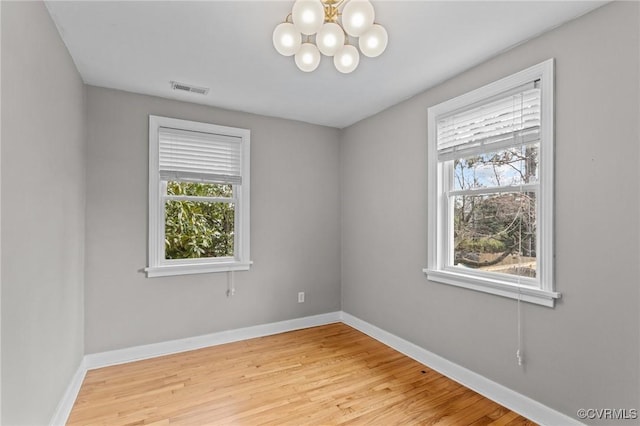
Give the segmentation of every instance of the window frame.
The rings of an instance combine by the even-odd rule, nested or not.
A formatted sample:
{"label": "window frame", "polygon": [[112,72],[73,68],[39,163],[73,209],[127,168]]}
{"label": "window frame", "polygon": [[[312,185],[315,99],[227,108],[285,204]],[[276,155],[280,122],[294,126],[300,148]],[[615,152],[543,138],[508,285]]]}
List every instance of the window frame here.
{"label": "window frame", "polygon": [[[551,307],[561,295],[555,289],[553,266],[554,260],[553,216],[554,184],[554,58],[541,63],[459,96],[428,108],[428,160],[427,181],[428,210],[427,214],[428,240],[427,268],[423,270],[429,280]],[[447,199],[445,181],[449,178],[453,160],[439,161],[437,145],[437,122],[440,117],[489,101],[499,95],[539,79],[541,94],[541,116],[539,151],[539,177],[536,203],[537,253],[538,274],[535,279],[512,277],[502,274],[476,270],[465,271],[458,267],[452,267],[447,264],[452,222],[450,212],[453,208]],[[486,153],[493,148],[488,147]]]}
{"label": "window frame", "polygon": [[[250,130],[159,116],[149,115],[149,200],[148,267],[144,269],[148,278],[177,275],[222,272],[249,270],[251,264],[250,257]],[[234,257],[179,259],[165,259],[165,208],[166,182],[160,178],[159,161],[159,131],[160,127],[237,137],[241,139],[241,168],[242,184],[233,184],[233,197],[231,202],[235,203],[234,222]]]}

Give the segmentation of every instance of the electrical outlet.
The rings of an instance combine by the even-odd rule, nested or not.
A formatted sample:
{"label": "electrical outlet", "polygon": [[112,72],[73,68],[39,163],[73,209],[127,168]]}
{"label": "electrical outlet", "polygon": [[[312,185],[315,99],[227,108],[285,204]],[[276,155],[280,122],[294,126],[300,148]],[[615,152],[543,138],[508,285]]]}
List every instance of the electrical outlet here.
{"label": "electrical outlet", "polygon": [[298,303],[303,303],[305,300],[305,293],[303,292],[299,292],[298,295]]}

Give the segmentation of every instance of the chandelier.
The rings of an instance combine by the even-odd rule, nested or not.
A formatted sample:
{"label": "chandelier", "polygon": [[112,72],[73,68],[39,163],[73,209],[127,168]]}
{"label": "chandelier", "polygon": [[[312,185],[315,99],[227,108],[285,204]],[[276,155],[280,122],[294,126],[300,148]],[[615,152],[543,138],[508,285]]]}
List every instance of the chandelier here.
{"label": "chandelier", "polygon": [[[318,67],[322,54],[332,58],[337,70],[342,73],[351,73],[359,65],[360,53],[368,57],[376,57],[383,53],[387,45],[388,36],[384,26],[374,23],[375,11],[369,0],[296,0],[290,13],[282,24],[277,25],[273,33],[273,43],[276,50],[284,56],[294,56],[296,65],[304,72],[312,72]],[[352,43],[356,38],[360,51]]]}

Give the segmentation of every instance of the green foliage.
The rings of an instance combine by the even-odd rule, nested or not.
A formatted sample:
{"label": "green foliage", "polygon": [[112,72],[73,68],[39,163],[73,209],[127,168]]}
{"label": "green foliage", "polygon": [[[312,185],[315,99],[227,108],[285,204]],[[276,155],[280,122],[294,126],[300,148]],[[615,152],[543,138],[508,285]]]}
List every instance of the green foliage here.
{"label": "green foliage", "polygon": [[[167,259],[174,259],[218,257],[229,257],[234,255],[234,225],[235,207],[233,203],[221,202],[203,202],[187,200],[171,200],[166,202],[165,211],[165,255]],[[233,195],[232,185],[206,183],[172,182],[167,183],[167,194],[181,196],[199,196],[229,198]]]}

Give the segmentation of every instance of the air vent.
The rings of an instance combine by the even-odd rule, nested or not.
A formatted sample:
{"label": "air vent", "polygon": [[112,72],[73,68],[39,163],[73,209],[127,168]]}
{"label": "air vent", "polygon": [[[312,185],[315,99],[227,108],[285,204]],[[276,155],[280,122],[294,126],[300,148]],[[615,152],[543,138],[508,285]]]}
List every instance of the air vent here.
{"label": "air vent", "polygon": [[198,94],[205,95],[209,92],[209,88],[200,87],[194,86],[187,84],[174,81],[171,81],[171,88],[174,90],[194,93]]}

